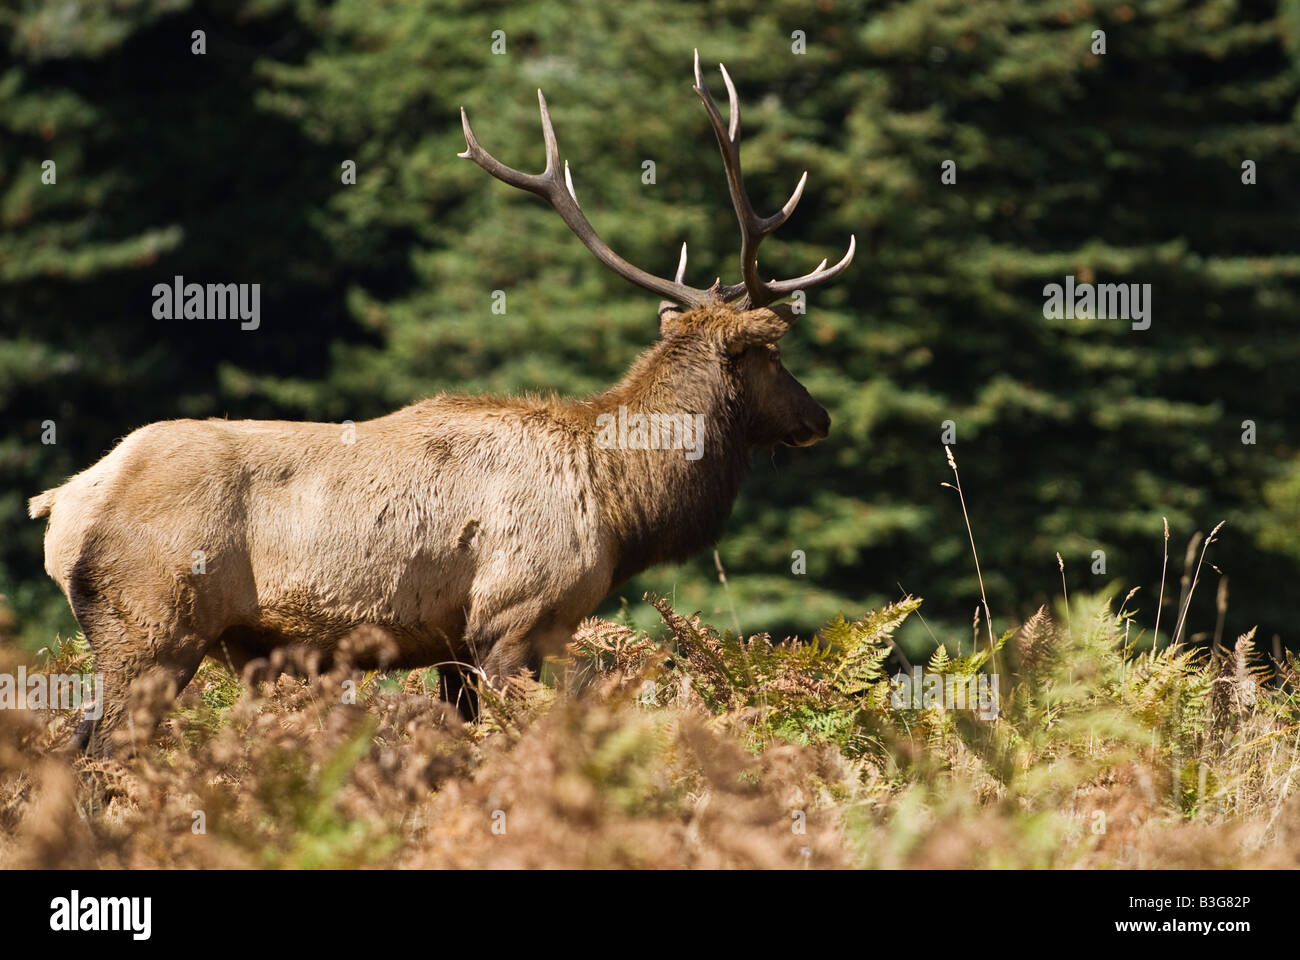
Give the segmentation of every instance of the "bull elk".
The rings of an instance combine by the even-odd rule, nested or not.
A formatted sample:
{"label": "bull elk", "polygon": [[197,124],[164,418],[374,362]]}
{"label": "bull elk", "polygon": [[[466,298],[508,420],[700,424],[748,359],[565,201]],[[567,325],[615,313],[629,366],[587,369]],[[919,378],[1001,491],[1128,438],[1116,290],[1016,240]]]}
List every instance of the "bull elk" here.
{"label": "bull elk", "polygon": [[[582,211],[559,152],[545,98],[538,92],[546,159],[545,171],[533,176],[505,166],[482,148],[461,110],[467,157],[500,181],[543,197],[603,264],[659,298],[660,339],[636,360],[622,381],[599,395],[574,401],[440,395],[356,426],[353,442],[344,443],[337,424],[273,421],[179,420],[154,423],[133,431],[95,465],[29,501],[31,518],[48,517],[44,558],[90,644],[105,690],[97,721],[82,719],[71,748],[107,753],[146,683],[155,691],[149,729],[207,655],[240,669],[281,645],[303,644],[328,660],[361,631],[382,633],[389,652],[383,665],[402,669],[441,664],[445,697],[460,699],[468,676],[446,666],[457,665],[495,685],[560,653],[580,623],[618,583],[655,564],[683,560],[717,539],[733,505],[751,450],[781,443],[803,447],[827,436],[830,416],[783,367],[777,346],[795,314],[776,300],[829,281],[850,265],[855,242],[839,262],[789,280],[761,282],[756,258],[760,242],[789,218],[803,192],[806,172],[784,207],[768,217],[755,213],[741,177],[739,97],[723,66],[731,112],[725,124],[702,78],[697,51],[694,84],[716,136],[741,234],[741,283],[697,288],[685,284],[686,245],[672,281],[633,267],[601,241]],[[651,414],[690,416],[703,426],[695,457],[638,443],[601,443],[603,425]]]}

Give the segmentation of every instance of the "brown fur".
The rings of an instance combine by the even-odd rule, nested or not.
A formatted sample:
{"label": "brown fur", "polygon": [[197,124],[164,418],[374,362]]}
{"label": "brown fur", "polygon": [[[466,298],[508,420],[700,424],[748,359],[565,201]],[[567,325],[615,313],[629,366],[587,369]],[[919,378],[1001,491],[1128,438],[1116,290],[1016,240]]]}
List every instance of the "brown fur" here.
{"label": "brown fur", "polygon": [[[827,435],[829,417],[781,365],[774,343],[792,319],[784,306],[745,311],[719,304],[664,316],[662,339],[638,359],[624,379],[604,394],[577,401],[440,396],[355,426],[355,441],[347,444],[339,424],[272,421],[179,420],[155,423],[134,431],[97,464],[29,502],[32,517],[50,516],[45,542],[46,570],[61,587],[90,643],[105,684],[104,714],[96,729],[84,723],[79,738],[101,752],[124,721],[145,732],[207,654],[240,668],[281,644],[302,643],[328,657],[342,648],[363,649],[356,636],[382,634],[389,653],[363,665],[473,664],[494,684],[561,652],[576,627],[617,583],[655,563],[686,558],[719,537],[740,484],[749,450],[779,442],[807,444]],[[689,461],[681,450],[603,449],[596,444],[596,417],[622,405],[634,412],[704,414],[703,457]],[[196,550],[204,554],[206,570],[195,573]]]}

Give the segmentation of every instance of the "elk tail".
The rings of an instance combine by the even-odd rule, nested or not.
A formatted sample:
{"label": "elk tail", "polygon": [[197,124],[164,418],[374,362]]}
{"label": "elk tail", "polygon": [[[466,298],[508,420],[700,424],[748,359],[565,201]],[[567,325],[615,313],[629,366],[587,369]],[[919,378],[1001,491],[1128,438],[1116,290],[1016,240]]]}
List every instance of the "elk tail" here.
{"label": "elk tail", "polygon": [[61,488],[53,488],[31,498],[28,503],[29,517],[34,519],[48,516],[54,504],[57,492]]}

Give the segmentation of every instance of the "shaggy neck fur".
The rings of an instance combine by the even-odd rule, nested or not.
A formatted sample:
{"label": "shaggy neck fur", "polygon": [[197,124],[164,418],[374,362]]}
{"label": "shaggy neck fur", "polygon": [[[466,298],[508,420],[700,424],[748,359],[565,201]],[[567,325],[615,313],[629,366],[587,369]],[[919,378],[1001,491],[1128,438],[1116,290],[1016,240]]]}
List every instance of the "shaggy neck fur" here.
{"label": "shaggy neck fur", "polygon": [[739,395],[716,348],[700,337],[669,336],[641,355],[618,385],[582,404],[593,425],[600,414],[616,416],[621,405],[630,413],[703,415],[702,456],[689,461],[682,450],[634,450],[597,447],[593,434],[591,453],[597,487],[605,493],[600,507],[622,546],[613,579],[616,584],[655,564],[682,561],[716,541],[725,525],[744,474],[747,452]]}

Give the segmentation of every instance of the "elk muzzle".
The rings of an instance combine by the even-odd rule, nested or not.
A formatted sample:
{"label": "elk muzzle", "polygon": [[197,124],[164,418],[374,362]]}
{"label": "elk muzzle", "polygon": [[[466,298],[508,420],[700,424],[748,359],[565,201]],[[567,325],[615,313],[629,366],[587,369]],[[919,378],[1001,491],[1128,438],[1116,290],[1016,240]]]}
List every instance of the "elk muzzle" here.
{"label": "elk muzzle", "polygon": [[800,424],[781,441],[786,445],[796,447],[808,446],[826,438],[829,434],[830,424],[830,418],[828,412],[809,397],[812,410],[802,415]]}

